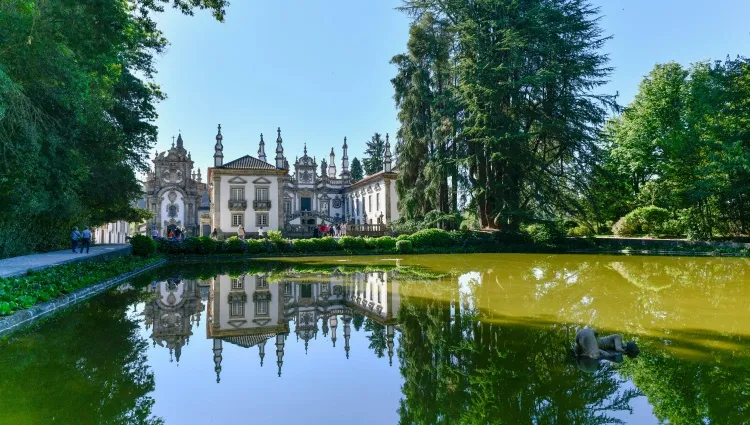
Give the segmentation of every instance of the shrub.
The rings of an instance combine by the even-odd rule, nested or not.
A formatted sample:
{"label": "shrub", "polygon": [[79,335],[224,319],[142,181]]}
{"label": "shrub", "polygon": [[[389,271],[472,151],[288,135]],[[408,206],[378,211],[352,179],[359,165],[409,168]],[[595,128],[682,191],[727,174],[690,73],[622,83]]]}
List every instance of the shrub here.
{"label": "shrub", "polygon": [[668,236],[682,236],[686,234],[684,223],[679,220],[675,219],[671,219],[664,222],[661,229],[661,234]]}
{"label": "shrub", "polygon": [[619,219],[612,227],[612,231],[614,235],[621,236],[630,236],[639,233],[640,227],[638,223],[633,216],[627,215]]}
{"label": "shrub", "polygon": [[393,237],[387,236],[382,237],[373,239],[375,243],[377,248],[381,250],[391,250],[395,248],[397,241]]}
{"label": "shrub", "polygon": [[612,229],[615,234],[621,236],[628,236],[643,233],[655,235],[659,233],[666,222],[670,217],[669,211],[663,208],[652,206],[638,207],[623,217],[614,225]]}
{"label": "shrub", "polygon": [[233,253],[241,253],[246,250],[246,243],[237,236],[232,236],[225,241],[224,248],[226,252]]}
{"label": "shrub", "polygon": [[407,240],[401,240],[396,242],[396,248],[397,252],[402,253],[411,253],[413,250],[413,246],[411,241]]}
{"label": "shrub", "polygon": [[294,250],[298,252],[313,252],[317,251],[317,246],[314,239],[298,239],[293,241]]}
{"label": "shrub", "polygon": [[364,240],[366,249],[373,249],[373,250],[378,248],[377,245],[376,239],[371,237],[366,237],[362,240]]}
{"label": "shrub", "polygon": [[349,251],[364,249],[366,248],[366,243],[364,239],[359,237],[344,236],[339,239],[338,242],[342,249]]}
{"label": "shrub", "polygon": [[397,241],[404,240],[410,240],[410,236],[412,235],[404,234],[399,234],[396,239]]}
{"label": "shrub", "polygon": [[453,241],[450,233],[441,229],[425,229],[427,230],[422,230],[410,236],[409,239],[412,243],[414,247],[420,248],[427,247],[450,247]]}
{"label": "shrub", "polygon": [[528,225],[523,230],[527,235],[530,240],[536,244],[547,245],[555,245],[565,240],[565,233],[561,225],[555,222],[541,222]]}
{"label": "shrub", "polygon": [[273,242],[276,243],[284,241],[283,235],[281,231],[277,230],[271,230],[267,232],[267,238]]}
{"label": "shrub", "polygon": [[138,256],[145,257],[149,257],[156,253],[157,247],[157,243],[151,238],[144,235],[135,235],[129,240],[132,246],[132,250],[133,254]]}
{"label": "shrub", "polygon": [[569,229],[566,235],[573,237],[594,237],[594,232],[590,228],[584,225],[579,225]]}
{"label": "shrub", "polygon": [[[245,242],[246,251],[250,254],[256,254],[267,251],[267,249],[264,245],[264,242],[254,239],[250,239]],[[229,239],[227,242],[227,250],[229,247]],[[242,241],[238,239],[241,244]]]}
{"label": "shrub", "polygon": [[339,249],[339,245],[337,241],[333,237],[327,236],[329,237],[325,237],[316,239],[312,239],[314,242],[318,252],[327,252],[334,251]]}
{"label": "shrub", "polygon": [[492,233],[493,238],[497,243],[512,245],[525,244],[531,242],[527,234],[523,232],[512,230],[501,230]]}

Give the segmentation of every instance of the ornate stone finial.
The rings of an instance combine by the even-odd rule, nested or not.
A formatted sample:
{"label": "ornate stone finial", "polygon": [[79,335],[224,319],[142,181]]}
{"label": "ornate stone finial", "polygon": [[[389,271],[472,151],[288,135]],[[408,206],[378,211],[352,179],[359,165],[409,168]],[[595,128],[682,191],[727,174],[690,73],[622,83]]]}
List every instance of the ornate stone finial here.
{"label": "ornate stone finial", "polygon": [[177,147],[179,148],[183,148],[183,140],[180,132],[178,135],[177,142]]}
{"label": "ornate stone finial", "polygon": [[347,145],[347,138],[345,135],[344,139],[344,143],[343,147],[345,148],[349,147]]}
{"label": "ornate stone finial", "polygon": [[277,169],[284,169],[286,162],[286,160],[283,154],[284,149],[282,144],[283,140],[281,136],[281,130],[278,126],[277,132],[278,136],[277,137],[277,143],[275,160],[275,164]]}
{"label": "ornate stone finial", "polygon": [[306,142],[304,145],[304,154],[305,156],[307,155],[307,151]]}
{"label": "ornate stone finial", "polygon": [[218,131],[216,137],[215,153],[214,155],[215,163],[215,167],[219,167],[223,166],[223,145],[222,143],[223,137],[221,133],[221,124],[218,124]]}
{"label": "ornate stone finial", "polygon": [[383,158],[383,171],[386,172],[391,172],[392,158],[390,147],[389,136],[387,132],[386,137],[386,139]]}
{"label": "ornate stone finial", "polygon": [[258,153],[258,159],[259,159],[264,162],[267,162],[267,159],[265,151],[265,145],[264,140],[262,132],[260,135],[260,139]]}

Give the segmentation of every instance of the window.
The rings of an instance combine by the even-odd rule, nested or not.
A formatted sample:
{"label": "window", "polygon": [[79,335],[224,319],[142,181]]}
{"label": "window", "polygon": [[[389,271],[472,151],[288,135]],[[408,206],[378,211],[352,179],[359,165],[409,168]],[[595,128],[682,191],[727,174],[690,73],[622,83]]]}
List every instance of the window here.
{"label": "window", "polygon": [[234,290],[240,290],[244,289],[244,279],[242,278],[233,279],[235,278],[231,279],[231,289]]}
{"label": "window", "polygon": [[284,203],[283,207],[284,211],[284,214],[290,214],[291,212],[291,201],[289,200],[285,200]]}
{"label": "window", "polygon": [[311,211],[311,207],[312,201],[310,197],[302,197],[301,200],[301,211]]}
{"label": "window", "polygon": [[368,211],[372,212],[372,195],[369,195],[368,198]]}
{"label": "window", "polygon": [[244,317],[245,313],[244,308],[245,304],[241,301],[232,301],[231,304],[231,311],[230,315],[233,317]]}
{"label": "window", "polygon": [[256,188],[255,190],[256,194],[255,196],[255,200],[260,201],[267,201],[268,199],[268,188]]}
{"label": "window", "polygon": [[232,226],[234,227],[238,227],[243,225],[243,214],[233,214],[232,217]]}
{"label": "window", "polygon": [[379,210],[380,210],[380,194],[376,194],[376,209]]}
{"label": "window", "polygon": [[290,283],[285,283],[284,286],[284,295],[291,295],[292,293],[292,284]]}
{"label": "window", "polygon": [[260,214],[256,214],[256,227],[267,227],[268,225],[269,219],[269,215],[266,213],[258,213]]}
{"label": "window", "polygon": [[245,188],[238,188],[234,187],[232,188],[231,189],[230,200],[235,201],[240,201],[245,200],[244,189]]}
{"label": "window", "polygon": [[265,276],[257,276],[256,284],[256,288],[268,288],[267,277]]}
{"label": "window", "polygon": [[255,307],[256,311],[256,315],[268,315],[268,301],[266,300],[260,300],[256,302]]}

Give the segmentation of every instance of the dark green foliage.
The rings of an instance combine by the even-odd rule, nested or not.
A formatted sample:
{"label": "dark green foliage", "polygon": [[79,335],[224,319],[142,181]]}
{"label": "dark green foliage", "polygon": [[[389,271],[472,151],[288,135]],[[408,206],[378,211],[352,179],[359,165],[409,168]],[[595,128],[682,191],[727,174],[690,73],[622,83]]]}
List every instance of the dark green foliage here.
{"label": "dark green foliage", "polygon": [[497,231],[492,233],[492,236],[495,241],[501,244],[510,245],[526,244],[531,242],[531,241],[527,233],[519,231],[506,229],[505,230]]}
{"label": "dark green foliage", "polygon": [[360,180],[364,177],[364,170],[361,163],[359,159],[355,157],[352,161],[350,173],[352,182],[356,182]]}
{"label": "dark green foliage", "polygon": [[390,250],[394,249],[396,245],[396,241],[393,237],[387,236],[377,238],[373,239],[376,248],[382,250]]}
{"label": "dark green foliage", "polygon": [[614,224],[612,230],[615,235],[622,236],[630,236],[640,234],[646,234],[657,235],[662,233],[664,225],[669,219],[670,215],[669,211],[663,208],[652,206],[638,207],[623,217]]}
{"label": "dark green foliage", "polygon": [[614,97],[597,93],[597,89],[606,83],[611,70],[601,49],[607,39],[598,25],[598,10],[584,0],[556,1],[533,0],[529,1],[489,0],[474,2],[430,0],[405,0],[402,9],[414,18],[406,52],[391,59],[398,69],[393,83],[400,122],[398,152],[401,167],[397,184],[402,215],[408,219],[421,216],[434,209],[445,213],[457,210],[457,188],[463,185],[468,193],[469,208],[476,209],[480,228],[518,228],[522,222],[533,220],[538,213],[582,209],[577,197],[598,158],[597,135],[609,109],[615,107]]}
{"label": "dark green foliage", "polygon": [[366,148],[365,155],[367,155],[363,160],[364,171],[368,175],[372,175],[384,170],[383,169],[383,164],[385,141],[383,137],[378,133],[374,133],[370,141],[366,141]]}
{"label": "dark green foliage", "polygon": [[[216,252],[219,246],[217,242],[208,237],[191,237],[185,239],[182,243],[184,253],[193,254],[212,254]],[[230,248],[228,242],[226,248]],[[243,251],[241,247],[239,252]]]}
{"label": "dark green foliage", "polygon": [[401,234],[395,239],[398,241],[405,240],[409,240],[410,236],[409,234]]}
{"label": "dark green foliage", "polygon": [[407,240],[400,240],[396,242],[396,248],[397,252],[402,253],[409,253],[413,252],[413,245],[411,241]]}
{"label": "dark green foliage", "polygon": [[0,278],[0,316],[12,314],[16,310],[25,309],[39,303],[45,302],[93,284],[98,283],[147,265],[159,260],[158,258],[124,257],[101,262],[94,261],[88,262],[78,262],[56,266],[39,271],[31,272],[25,276],[10,278]]}
{"label": "dark green foliage", "polygon": [[339,250],[340,248],[339,244],[335,238],[329,236],[323,238],[313,239],[317,252],[329,252]]}
{"label": "dark green foliage", "polygon": [[453,241],[449,232],[441,229],[426,229],[410,235],[409,239],[413,244],[415,248],[438,247],[450,247]]}
{"label": "dark green foliage", "polygon": [[157,247],[157,243],[152,238],[142,235],[135,235],[131,238],[130,242],[133,248],[132,249],[133,254],[138,256],[145,257],[149,257],[155,254]]}
{"label": "dark green foliage", "polygon": [[314,252],[318,249],[314,239],[299,239],[293,241],[294,251],[302,253],[309,252]]}
{"label": "dark green foliage", "polygon": [[366,248],[366,243],[364,239],[359,237],[344,236],[339,239],[339,243],[343,249],[350,251],[353,250],[358,250]]}
{"label": "dark green foliage", "polygon": [[557,222],[541,222],[537,223],[531,224],[522,229],[523,231],[533,243],[543,245],[553,245],[562,243],[565,239],[566,233],[561,223]]}
{"label": "dark green foliage", "polygon": [[237,236],[233,236],[224,241],[224,245],[223,250],[228,253],[241,253],[249,249],[247,244]]}
{"label": "dark green foliage", "polygon": [[[148,212],[134,208],[131,203],[142,194],[136,173],[146,170],[149,150],[157,136],[155,104],[166,96],[153,81],[155,70],[154,57],[164,52],[167,41],[157,27],[153,14],[163,9],[165,2],[153,0],[143,2],[98,0],[58,1],[2,0],[0,4],[0,149],[3,159],[0,163],[0,257],[54,249],[67,242],[70,229],[75,225],[97,225],[120,220],[140,222],[149,216]],[[171,4],[189,15],[194,8],[211,9],[217,18],[223,18],[226,0],[175,0]]]}
{"label": "dark green foliage", "polygon": [[267,251],[266,243],[262,241],[252,239],[246,241],[245,245],[248,253],[251,254],[256,254],[261,253]]}

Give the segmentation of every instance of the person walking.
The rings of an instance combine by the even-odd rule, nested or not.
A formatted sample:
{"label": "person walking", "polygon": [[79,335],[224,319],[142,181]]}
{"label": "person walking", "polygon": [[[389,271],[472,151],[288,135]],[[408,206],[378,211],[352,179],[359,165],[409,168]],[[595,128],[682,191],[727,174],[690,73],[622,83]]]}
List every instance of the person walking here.
{"label": "person walking", "polygon": [[91,236],[91,232],[88,227],[87,228],[86,226],[81,235],[82,239],[81,240],[82,242],[80,248],[80,253],[83,253],[84,246],[86,249],[86,253],[88,254],[89,252]]}
{"label": "person walking", "polygon": [[153,239],[157,239],[159,234],[158,229],[157,231],[156,227],[153,227],[151,232],[152,236]]}
{"label": "person walking", "polygon": [[79,231],[77,227],[74,227],[72,233],[71,232],[72,252],[75,254],[77,251],[78,243],[81,237],[81,233]]}

